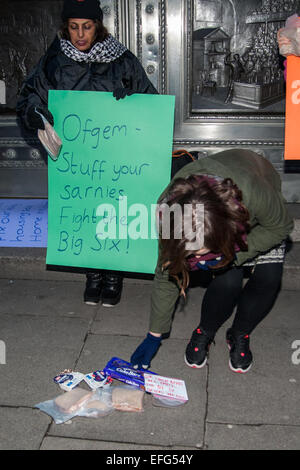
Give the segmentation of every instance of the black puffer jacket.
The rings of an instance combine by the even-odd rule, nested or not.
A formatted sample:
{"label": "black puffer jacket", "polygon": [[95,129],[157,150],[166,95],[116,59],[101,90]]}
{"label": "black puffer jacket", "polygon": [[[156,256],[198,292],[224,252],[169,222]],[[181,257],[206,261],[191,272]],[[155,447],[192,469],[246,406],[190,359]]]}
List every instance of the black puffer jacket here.
{"label": "black puffer jacket", "polygon": [[28,127],[27,116],[27,111],[31,105],[47,105],[48,101],[48,90],[52,89],[57,90],[102,91],[111,92],[120,87],[127,87],[135,93],[157,94],[157,91],[148,78],[142,66],[137,58],[127,49],[122,56],[109,63],[88,63],[78,62],[68,57],[61,51],[59,38],[57,36],[45,54],[23,84],[17,105],[17,112],[27,128]]}

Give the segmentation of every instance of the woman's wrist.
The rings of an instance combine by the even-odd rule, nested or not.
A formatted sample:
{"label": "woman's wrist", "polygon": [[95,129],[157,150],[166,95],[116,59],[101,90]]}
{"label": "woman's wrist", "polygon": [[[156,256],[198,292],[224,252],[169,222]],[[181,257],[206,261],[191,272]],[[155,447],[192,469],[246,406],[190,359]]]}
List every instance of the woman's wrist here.
{"label": "woman's wrist", "polygon": [[155,337],[160,338],[162,335],[160,333],[156,333],[149,331],[150,334]]}

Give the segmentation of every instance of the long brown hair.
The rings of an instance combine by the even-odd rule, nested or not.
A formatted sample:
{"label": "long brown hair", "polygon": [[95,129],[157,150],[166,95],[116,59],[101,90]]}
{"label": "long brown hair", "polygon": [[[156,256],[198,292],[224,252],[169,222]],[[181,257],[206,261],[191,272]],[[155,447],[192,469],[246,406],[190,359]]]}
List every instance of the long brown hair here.
{"label": "long brown hair", "polygon": [[[103,22],[97,19],[96,20],[92,20],[96,25],[96,37],[94,41],[93,45],[98,42],[102,42],[109,36],[109,32],[103,24]],[[68,21],[66,21],[62,23],[62,24],[59,31],[60,31],[60,35],[62,39],[70,40],[70,37],[68,29]]]}
{"label": "long brown hair", "polygon": [[[249,212],[242,202],[242,193],[230,178],[218,180],[198,175],[193,175],[185,179],[180,177],[174,181],[169,189],[165,200],[159,201],[159,205],[164,202],[171,208],[175,204],[180,205],[183,211],[186,204],[191,205],[193,209],[192,216],[192,225],[194,233],[198,230],[204,230],[204,245],[210,252],[218,254],[222,253],[223,258],[216,268],[224,267],[233,261],[235,254],[235,245],[245,252],[248,248],[243,236],[249,228]],[[181,288],[182,295],[189,284],[188,265],[187,257],[195,253],[187,250],[187,244],[196,240],[196,234],[194,240],[190,240],[184,232],[184,226],[182,230],[182,237],[179,239],[175,237],[175,231],[176,225],[174,213],[170,212],[170,237],[166,238],[160,237],[160,260],[164,270],[168,269],[169,275],[175,278]],[[201,203],[204,207],[204,227],[197,225],[194,208]]]}

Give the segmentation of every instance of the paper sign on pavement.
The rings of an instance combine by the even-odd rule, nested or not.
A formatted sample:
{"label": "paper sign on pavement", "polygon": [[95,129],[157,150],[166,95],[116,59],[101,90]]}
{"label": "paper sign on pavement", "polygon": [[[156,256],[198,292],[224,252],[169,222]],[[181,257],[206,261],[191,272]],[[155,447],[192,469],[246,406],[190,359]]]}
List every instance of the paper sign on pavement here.
{"label": "paper sign on pavement", "polygon": [[185,383],[183,380],[155,375],[144,373],[145,386],[145,390],[150,393],[178,400],[184,401],[188,401],[188,397],[186,388]]}

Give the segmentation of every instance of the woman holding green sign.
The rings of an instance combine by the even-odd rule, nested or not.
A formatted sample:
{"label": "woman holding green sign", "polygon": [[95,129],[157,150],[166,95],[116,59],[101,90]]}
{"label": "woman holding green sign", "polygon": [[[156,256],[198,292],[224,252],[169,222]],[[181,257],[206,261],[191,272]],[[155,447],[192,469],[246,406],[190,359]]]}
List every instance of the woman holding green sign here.
{"label": "woman holding green sign", "polygon": [[[131,357],[131,363],[137,368],[148,368],[161,343],[161,336],[169,332],[176,302],[180,294],[184,295],[189,283],[189,271],[198,271],[200,278],[207,287],[202,303],[200,323],[194,330],[185,352],[184,360],[189,367],[201,369],[206,363],[209,349],[219,328],[229,319],[236,308],[232,327],[227,331],[226,338],[229,348],[229,366],[234,372],[246,373],[252,365],[252,355],[249,344],[250,334],[271,310],[280,287],[285,253],[285,240],[293,228],[293,222],[287,211],[281,191],[281,179],[269,161],[254,152],[239,149],[225,151],[196,161],[187,165],[177,173],[159,200],[160,225],[160,254],[156,270],[151,301],[150,332]],[[178,213],[182,215],[187,206],[191,207],[191,225],[186,224],[185,213],[181,219],[176,219]],[[161,237],[166,224],[169,224],[169,237]],[[243,279],[247,269],[250,276],[245,286]],[[170,209],[168,218],[163,219],[165,207]],[[197,206],[203,209],[202,216],[197,213]],[[188,245],[199,240],[198,247]]]}
{"label": "woman holding green sign", "polygon": [[[148,78],[142,66],[136,57],[125,47],[109,34],[103,24],[103,14],[99,0],[65,0],[62,13],[62,25],[58,34],[46,53],[23,84],[17,106],[17,111],[25,126],[31,130],[45,129],[41,114],[47,119],[50,124],[54,124],[53,116],[48,109],[48,91],[52,89],[57,90],[98,91],[112,92],[117,101],[135,93],[157,94],[157,91]],[[122,288],[122,276],[112,273],[96,271],[87,274],[87,279],[84,300],[87,304],[97,304],[101,299],[104,306],[114,306],[120,301]]]}

